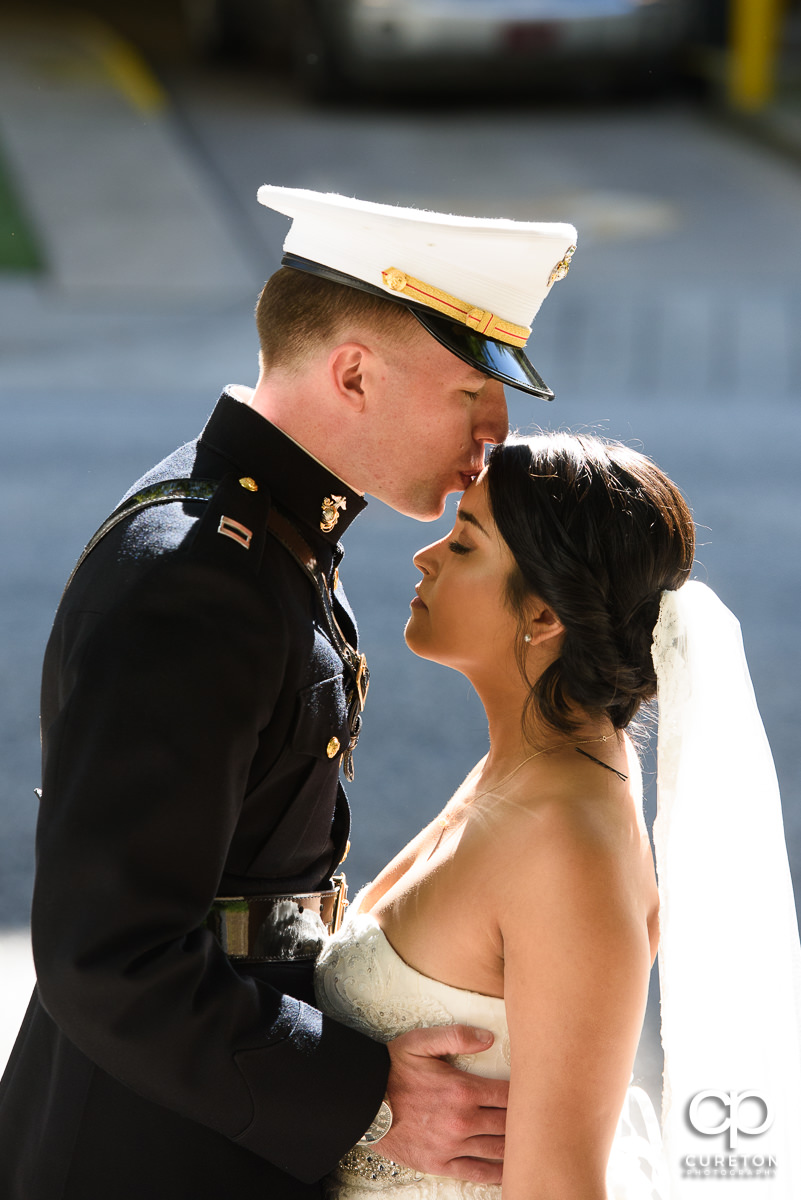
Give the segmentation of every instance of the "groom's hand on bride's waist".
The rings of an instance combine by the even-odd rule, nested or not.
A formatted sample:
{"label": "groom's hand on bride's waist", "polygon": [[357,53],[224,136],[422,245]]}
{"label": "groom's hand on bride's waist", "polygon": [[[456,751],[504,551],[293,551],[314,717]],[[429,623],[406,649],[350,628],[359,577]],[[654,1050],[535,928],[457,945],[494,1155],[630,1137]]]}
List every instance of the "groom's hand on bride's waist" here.
{"label": "groom's hand on bride's waist", "polygon": [[468,1026],[458,1025],[413,1030],[389,1042],[391,1065],[386,1095],[393,1113],[392,1127],[376,1148],[382,1156],[429,1174],[443,1175],[476,1182],[500,1184],[501,1178],[509,1081],[484,1078],[453,1067],[446,1059],[461,1055],[472,1055],[488,1049],[494,1039],[489,1032]]}

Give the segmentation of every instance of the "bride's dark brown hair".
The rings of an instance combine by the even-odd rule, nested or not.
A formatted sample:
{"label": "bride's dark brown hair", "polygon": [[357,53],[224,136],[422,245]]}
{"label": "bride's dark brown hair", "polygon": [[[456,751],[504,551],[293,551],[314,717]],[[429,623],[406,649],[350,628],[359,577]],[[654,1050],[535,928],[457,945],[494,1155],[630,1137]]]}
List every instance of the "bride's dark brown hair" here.
{"label": "bride's dark brown hair", "polygon": [[557,614],[565,629],[561,654],[532,685],[527,707],[559,732],[570,733],[577,727],[576,707],[593,716],[607,715],[616,729],[626,728],[642,704],[656,695],[656,678],[651,658],[652,632],[658,616],[661,591],[678,589],[690,576],[696,539],[691,513],[679,490],[649,458],[623,445],[593,436],[556,433],[525,439],[514,436],[491,452],[487,473],[489,503],[496,525],[516,560],[506,595],[519,620],[516,648],[518,662],[525,679],[525,600],[535,593]]}

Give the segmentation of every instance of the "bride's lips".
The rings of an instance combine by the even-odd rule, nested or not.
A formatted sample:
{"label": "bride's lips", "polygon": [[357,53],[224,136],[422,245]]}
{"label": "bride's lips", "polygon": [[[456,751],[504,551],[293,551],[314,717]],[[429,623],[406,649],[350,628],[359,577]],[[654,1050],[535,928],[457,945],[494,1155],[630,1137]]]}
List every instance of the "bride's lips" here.
{"label": "bride's lips", "polygon": [[[410,605],[411,608],[421,608],[427,611],[427,606],[421,598],[418,591],[418,594],[411,600]],[[417,586],[415,590],[417,591]]]}

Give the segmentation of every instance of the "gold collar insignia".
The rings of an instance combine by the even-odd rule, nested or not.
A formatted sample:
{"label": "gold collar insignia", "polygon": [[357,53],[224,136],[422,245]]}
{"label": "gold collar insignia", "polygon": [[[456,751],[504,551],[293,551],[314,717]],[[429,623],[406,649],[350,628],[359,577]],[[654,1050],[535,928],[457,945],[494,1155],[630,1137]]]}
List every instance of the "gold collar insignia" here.
{"label": "gold collar insignia", "polygon": [[322,531],[327,533],[332,531],[338,522],[340,515],[340,510],[346,510],[346,496],[333,495],[326,497],[322,503],[322,518],[320,522],[320,527]]}

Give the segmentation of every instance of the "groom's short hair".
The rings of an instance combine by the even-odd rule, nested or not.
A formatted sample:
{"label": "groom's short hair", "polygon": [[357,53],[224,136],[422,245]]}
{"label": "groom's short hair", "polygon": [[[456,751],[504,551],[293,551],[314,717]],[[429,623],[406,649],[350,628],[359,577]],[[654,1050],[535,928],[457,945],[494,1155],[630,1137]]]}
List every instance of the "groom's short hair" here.
{"label": "groom's short hair", "polygon": [[377,333],[394,335],[403,340],[420,326],[407,308],[387,299],[289,267],[282,267],[266,282],[258,300],[255,312],[263,370],[301,366],[306,357],[323,342],[339,337],[347,339],[350,329],[367,327]]}

